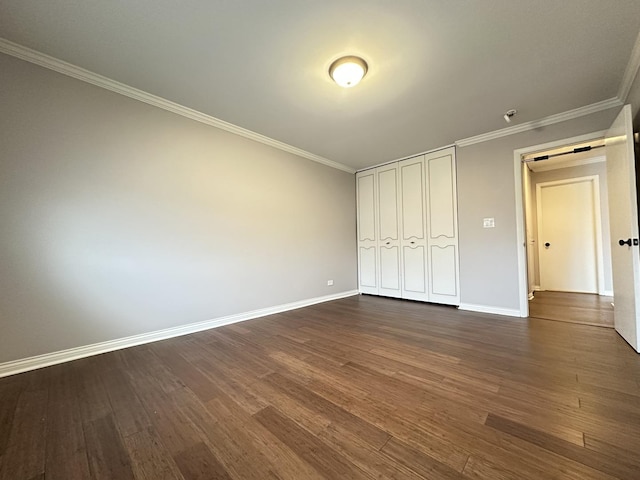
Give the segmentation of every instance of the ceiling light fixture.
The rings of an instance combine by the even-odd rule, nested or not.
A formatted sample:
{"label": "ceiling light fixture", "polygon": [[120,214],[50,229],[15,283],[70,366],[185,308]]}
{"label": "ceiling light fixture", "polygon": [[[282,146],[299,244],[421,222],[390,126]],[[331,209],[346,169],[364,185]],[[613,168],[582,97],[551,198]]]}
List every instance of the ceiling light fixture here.
{"label": "ceiling light fixture", "polygon": [[340,86],[346,88],[352,87],[358,84],[366,74],[368,70],[368,65],[362,58],[354,56],[345,56],[334,61],[329,68],[329,76]]}
{"label": "ceiling light fixture", "polygon": [[513,109],[510,109],[505,113],[503,117],[504,119],[507,123],[511,123],[511,118],[513,117],[517,114],[517,110]]}

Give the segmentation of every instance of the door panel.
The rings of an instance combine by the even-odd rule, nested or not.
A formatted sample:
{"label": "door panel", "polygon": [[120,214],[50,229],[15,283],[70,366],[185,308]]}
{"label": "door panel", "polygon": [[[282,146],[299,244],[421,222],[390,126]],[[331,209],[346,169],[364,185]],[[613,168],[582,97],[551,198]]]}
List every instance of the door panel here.
{"label": "door panel", "polygon": [[432,271],[437,273],[432,276],[431,280],[432,290],[431,289],[432,297],[440,301],[445,300],[443,303],[448,303],[457,297],[457,262],[456,247],[452,245],[444,247],[432,246],[431,253]]}
{"label": "door panel", "polygon": [[383,245],[379,250],[380,262],[380,294],[390,296],[399,296],[400,289],[399,274],[399,248],[395,246],[388,247]]}
{"label": "door panel", "polygon": [[593,178],[578,178],[568,182],[551,182],[547,184],[538,184],[537,189],[539,266],[540,270],[540,286],[542,290],[588,293],[598,293],[597,249],[596,236],[596,208],[595,187]]}
{"label": "door panel", "polygon": [[441,236],[453,239],[456,235],[455,230],[454,181],[453,177],[454,171],[451,155],[446,155],[435,158],[428,159],[429,191],[429,226],[430,238],[435,239]]}
{"label": "door panel", "polygon": [[358,237],[359,241],[369,240],[376,241],[375,230],[375,219],[374,172],[358,177]]}
{"label": "door panel", "polygon": [[421,156],[417,160],[413,159],[400,163],[402,207],[402,240],[408,240],[412,239],[416,240],[425,238],[425,214],[424,210],[425,196],[425,191],[424,164]]}
{"label": "door panel", "polygon": [[[614,322],[616,331],[638,352],[640,347],[639,333],[640,329],[640,262],[638,245],[633,243],[633,239],[638,239],[638,214],[636,180],[631,109],[630,105],[625,105],[607,133],[605,139],[607,162],[607,174],[609,197],[612,263],[614,298]],[[624,241],[631,240],[631,246],[618,244],[620,240]]]}
{"label": "door panel", "polygon": [[389,240],[398,240],[398,197],[397,199],[398,189],[397,168],[383,168],[378,173],[378,196],[379,200],[378,204],[379,212],[379,237],[382,242]]}
{"label": "door panel", "polygon": [[357,174],[356,178],[357,196],[357,218],[358,252],[359,276],[359,290],[361,293],[378,294],[377,262],[376,255],[377,248],[376,225],[376,216],[375,171],[365,171]]}
{"label": "door panel", "polygon": [[403,298],[418,300],[427,298],[428,292],[426,286],[425,270],[426,258],[426,250],[424,246],[419,246],[415,247],[405,246],[403,249]]}
{"label": "door panel", "polygon": [[455,305],[459,304],[458,251],[457,206],[457,197],[455,177],[456,168],[455,163],[455,150],[453,148],[425,155],[425,161],[427,172],[427,201],[429,269],[429,279],[430,289],[429,300],[435,302]]}
{"label": "door panel", "polygon": [[426,197],[426,178],[423,155],[399,163],[401,202],[401,220],[402,272],[402,297],[407,299],[429,301],[428,282],[428,274],[425,203]]}
{"label": "door panel", "polygon": [[376,247],[361,247],[359,249],[359,262],[360,282],[360,286],[375,289],[377,294],[376,255]]}
{"label": "door panel", "polygon": [[379,294],[394,297],[401,297],[400,264],[400,244],[398,178],[398,164],[393,164],[377,168],[376,173],[377,178],[378,220],[379,229],[378,234],[378,251],[379,263],[378,267],[379,277]]}

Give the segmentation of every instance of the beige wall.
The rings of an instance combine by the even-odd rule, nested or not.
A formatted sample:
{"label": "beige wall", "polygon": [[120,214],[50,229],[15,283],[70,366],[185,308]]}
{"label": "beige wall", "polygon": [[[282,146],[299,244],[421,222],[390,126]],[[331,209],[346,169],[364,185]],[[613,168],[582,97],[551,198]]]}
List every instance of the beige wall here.
{"label": "beige wall", "polygon": [[[514,150],[564,139],[605,129],[609,127],[619,110],[615,108],[576,119],[466,147],[457,150],[461,302],[467,304],[510,310],[519,310],[518,248],[525,248],[517,244],[514,167]],[[484,229],[481,220],[486,217],[495,217],[495,228]]]}
{"label": "beige wall", "polygon": [[193,121],[5,55],[0,55],[0,363],[7,361],[350,290],[356,289],[355,209],[354,176]]}
{"label": "beige wall", "polygon": [[[537,242],[537,194],[536,185],[541,183],[587,176],[598,176],[599,180],[600,211],[602,227],[602,239],[604,278],[604,287],[606,291],[613,291],[611,263],[611,246],[609,222],[609,214],[608,193],[606,173],[607,168],[605,162],[595,163],[546,171],[530,173],[532,206],[531,210],[533,235]],[[534,280],[536,287],[540,285],[539,274],[538,251],[536,244],[532,250],[534,261]],[[604,153],[602,148],[599,153]]]}

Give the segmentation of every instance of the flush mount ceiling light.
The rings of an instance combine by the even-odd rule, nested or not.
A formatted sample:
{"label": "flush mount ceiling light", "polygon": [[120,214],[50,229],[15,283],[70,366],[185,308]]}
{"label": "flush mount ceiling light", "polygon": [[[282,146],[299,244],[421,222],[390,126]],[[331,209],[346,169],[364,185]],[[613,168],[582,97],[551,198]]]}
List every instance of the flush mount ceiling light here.
{"label": "flush mount ceiling light", "polygon": [[368,65],[362,58],[354,56],[345,56],[334,61],[329,68],[329,74],[334,81],[340,86],[345,88],[349,88],[357,85],[366,74],[368,69]]}

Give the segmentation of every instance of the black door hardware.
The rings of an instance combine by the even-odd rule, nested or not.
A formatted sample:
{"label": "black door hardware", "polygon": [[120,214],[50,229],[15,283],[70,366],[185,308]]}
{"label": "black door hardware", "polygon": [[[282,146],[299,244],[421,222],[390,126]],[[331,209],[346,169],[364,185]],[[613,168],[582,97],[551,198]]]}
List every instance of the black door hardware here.
{"label": "black door hardware", "polygon": [[548,242],[547,242],[543,245],[547,248],[550,247],[551,244]]}
{"label": "black door hardware", "polygon": [[626,240],[626,241],[622,239],[619,240],[619,245],[622,246],[626,244],[627,245],[630,247],[632,244],[632,240],[630,238]]}

